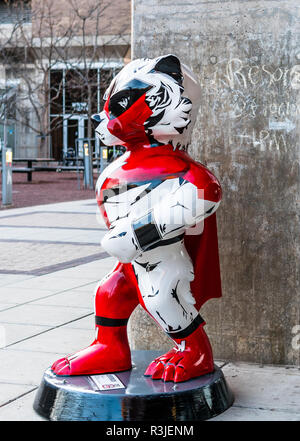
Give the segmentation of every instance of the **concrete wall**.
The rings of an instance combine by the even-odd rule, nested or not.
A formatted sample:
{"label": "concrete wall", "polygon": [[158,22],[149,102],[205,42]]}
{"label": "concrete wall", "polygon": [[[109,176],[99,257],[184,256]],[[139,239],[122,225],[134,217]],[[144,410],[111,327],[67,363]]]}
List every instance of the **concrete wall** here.
{"label": "concrete wall", "polygon": [[[133,0],[133,57],[153,57],[168,53],[176,54],[197,73],[202,89],[202,103],[190,153],[213,171],[220,180],[224,191],[223,202],[218,211],[219,243],[222,274],[223,296],[222,300],[212,300],[205,305],[201,312],[207,322],[206,330],[211,338],[216,358],[267,363],[299,364],[300,322],[299,265],[300,246],[299,211],[299,180],[300,47],[299,0],[222,1],[176,0]],[[169,347],[169,342],[141,311],[136,311],[131,321],[131,342],[134,347]]]}

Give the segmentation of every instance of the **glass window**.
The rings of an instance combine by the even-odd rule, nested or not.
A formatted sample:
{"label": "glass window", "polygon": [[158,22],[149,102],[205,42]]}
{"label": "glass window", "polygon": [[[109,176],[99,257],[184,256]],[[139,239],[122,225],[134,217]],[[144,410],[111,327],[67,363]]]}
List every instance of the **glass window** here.
{"label": "glass window", "polygon": [[50,113],[53,114],[62,114],[63,112],[63,74],[62,70],[52,70],[50,74]]}
{"label": "glass window", "polygon": [[87,72],[84,70],[69,70],[66,72],[65,83],[65,89],[66,105],[65,112],[69,114],[87,114],[89,105],[91,106],[90,112],[93,113],[97,112],[97,69],[91,69]]}

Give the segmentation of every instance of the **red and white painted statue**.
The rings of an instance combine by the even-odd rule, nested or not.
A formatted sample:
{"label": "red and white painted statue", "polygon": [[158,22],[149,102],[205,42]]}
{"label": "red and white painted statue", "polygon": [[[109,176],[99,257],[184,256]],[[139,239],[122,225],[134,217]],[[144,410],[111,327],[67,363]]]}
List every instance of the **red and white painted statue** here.
{"label": "red and white painted statue", "polygon": [[148,366],[145,375],[166,381],[180,382],[212,372],[214,367],[211,345],[203,328],[205,323],[199,313],[202,304],[210,298],[221,296],[221,290],[216,221],[215,212],[221,201],[221,187],[215,176],[204,166],[190,157],[186,151],[199,107],[200,89],[192,72],[172,54],[154,59],[138,59],[125,66],[113,80],[105,94],[106,103],[103,111],[93,116],[96,125],[96,133],[105,145],[124,145],[127,151],[107,167],[98,179],[96,193],[98,204],[109,230],[101,242],[103,249],[119,260],[116,266],[99,284],[95,298],[96,339],[89,347],[55,362],[51,369],[58,375],[83,375],[123,371],[131,368],[131,358],[127,335],[127,321],[139,303],[175,343],[174,348],[156,359]]}

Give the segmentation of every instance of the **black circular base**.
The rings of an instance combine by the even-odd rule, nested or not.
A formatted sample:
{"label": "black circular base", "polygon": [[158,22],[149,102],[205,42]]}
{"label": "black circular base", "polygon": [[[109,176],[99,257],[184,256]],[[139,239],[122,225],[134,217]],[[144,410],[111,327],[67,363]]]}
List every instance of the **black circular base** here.
{"label": "black circular base", "polygon": [[[182,383],[164,382],[160,380],[154,380],[143,375],[148,364],[162,353],[155,351],[132,351],[133,369],[128,371],[111,374],[84,376],[57,376],[49,368],[45,373],[34,402],[34,409],[41,415],[49,420],[70,421],[74,420],[83,421],[188,421],[205,420],[220,414],[230,407],[234,400],[233,395],[227,384],[221,369],[215,366],[215,372]],[[121,382],[118,389],[99,390],[103,387],[112,387],[117,385],[114,381]],[[107,381],[105,386],[99,384]]]}

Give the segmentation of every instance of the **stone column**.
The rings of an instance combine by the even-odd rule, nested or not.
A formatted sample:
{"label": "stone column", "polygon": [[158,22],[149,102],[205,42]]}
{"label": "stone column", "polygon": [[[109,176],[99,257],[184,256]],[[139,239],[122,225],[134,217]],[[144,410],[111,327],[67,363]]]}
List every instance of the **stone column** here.
{"label": "stone column", "polygon": [[[300,234],[299,223],[299,201],[300,181],[299,177],[300,47],[299,5],[297,0],[219,1],[207,1],[133,0],[133,58],[158,56],[173,52],[197,74],[202,90],[202,102],[190,152],[192,156],[209,167],[220,180],[225,195],[217,214],[223,293],[223,298],[208,301],[200,311],[207,323],[206,329],[211,339],[216,358],[267,363],[299,364],[300,358],[300,304],[299,281]],[[169,348],[170,342],[141,311],[137,310],[131,320],[131,342],[134,348]]]}

